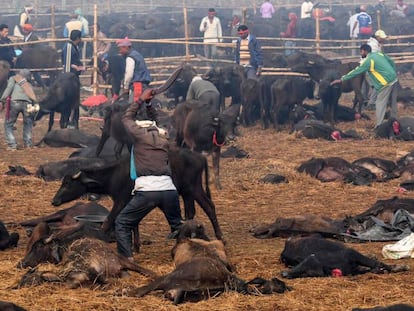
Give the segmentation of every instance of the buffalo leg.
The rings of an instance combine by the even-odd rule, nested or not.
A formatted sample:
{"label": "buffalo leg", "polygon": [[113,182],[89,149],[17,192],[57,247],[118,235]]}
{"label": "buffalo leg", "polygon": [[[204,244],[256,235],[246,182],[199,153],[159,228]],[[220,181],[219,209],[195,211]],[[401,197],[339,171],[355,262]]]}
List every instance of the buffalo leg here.
{"label": "buffalo leg", "polygon": [[48,132],[50,132],[53,126],[54,122],[54,112],[52,112],[54,111],[50,112],[49,117]]}
{"label": "buffalo leg", "polygon": [[358,252],[352,249],[349,249],[345,255],[345,257],[349,258],[349,260],[355,263],[355,266],[361,266],[370,268],[370,271],[376,273],[380,273],[386,271],[391,271],[391,267],[379,261],[370,258],[365,256]]}
{"label": "buffalo leg", "polygon": [[220,226],[218,222],[214,203],[207,197],[203,194],[199,194],[197,192],[195,198],[197,202],[204,211],[208,217],[211,222],[217,239],[222,240],[223,240],[223,234],[221,230]]}
{"label": "buffalo leg", "polygon": [[283,271],[282,274],[283,277],[293,279],[291,278],[310,277],[322,277],[326,275],[323,270],[323,266],[320,261],[316,258],[316,256],[312,254],[306,258],[300,263],[288,271]]}
{"label": "buffalo leg", "polygon": [[216,147],[212,154],[213,163],[213,167],[215,176],[215,185],[218,190],[221,190],[222,188],[219,176],[219,171],[220,153],[221,149],[220,147]]}

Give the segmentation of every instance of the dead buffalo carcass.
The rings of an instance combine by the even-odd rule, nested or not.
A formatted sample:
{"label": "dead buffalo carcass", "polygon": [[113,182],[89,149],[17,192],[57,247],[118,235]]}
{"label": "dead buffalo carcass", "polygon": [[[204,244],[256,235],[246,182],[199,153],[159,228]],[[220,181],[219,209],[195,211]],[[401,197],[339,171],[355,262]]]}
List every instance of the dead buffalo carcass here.
{"label": "dead buffalo carcass", "polygon": [[27,310],[15,304],[10,302],[0,301],[0,310],[5,311],[25,311]]}
{"label": "dead buffalo carcass", "polygon": [[314,277],[337,276],[355,275],[369,272],[376,273],[381,273],[407,271],[409,267],[398,265],[389,265],[363,255],[357,251],[344,245],[340,242],[331,241],[318,236],[310,236],[312,237],[291,238],[286,241],[284,250],[282,251],[281,260],[286,266],[292,267],[290,270],[282,272],[282,276],[288,278]]}
{"label": "dead buffalo carcass", "polygon": [[381,307],[379,306],[371,308],[353,308],[352,311],[414,311],[414,307],[413,305],[403,304],[395,304],[393,305]]}
{"label": "dead buffalo carcass", "polygon": [[64,227],[59,230],[52,233],[51,229],[46,222],[41,222],[34,228],[27,245],[26,252],[24,258],[18,263],[18,267],[24,268],[29,267],[34,267],[39,264],[45,262],[56,264],[61,262],[64,254],[72,243],[77,240],[86,237],[90,237],[106,241],[109,241],[109,236],[102,231],[97,225],[87,222],[80,222],[74,225]]}
{"label": "dead buffalo carcass", "polygon": [[[123,290],[123,294],[130,296],[142,297],[155,290],[162,290],[170,300],[177,304],[182,303],[185,299],[197,297],[197,299],[222,292],[226,290],[234,290],[246,294],[253,293],[258,294],[262,293],[270,294],[275,292],[282,293],[290,289],[285,283],[275,278],[269,281],[259,278],[254,279],[249,282],[244,281],[232,272],[232,268],[228,261],[223,242],[221,241],[207,241],[203,239],[186,237],[186,235],[201,237],[205,236],[203,227],[195,222],[188,222],[182,226],[175,246],[172,251],[173,260],[176,266],[172,272],[164,276],[159,277],[152,282],[145,286],[137,288]],[[250,284],[262,286],[261,288],[253,290],[249,286]],[[183,230],[187,232],[182,235]],[[189,225],[193,228],[188,229]]]}
{"label": "dead buffalo carcass", "polygon": [[286,218],[282,217],[278,217],[275,222],[269,225],[262,225],[250,230],[254,237],[264,239],[264,238],[281,237],[288,237],[294,235],[306,235],[318,233],[326,237],[337,237],[338,235],[347,231],[349,225],[346,219],[344,220],[335,220],[328,217],[310,214],[306,214]]}
{"label": "dead buffalo carcass", "polygon": [[367,220],[372,216],[377,218],[386,223],[390,223],[393,217],[395,212],[400,209],[405,210],[414,216],[414,199],[393,197],[394,198],[383,200],[379,200],[371,207],[362,213],[355,216],[354,219],[360,222],[363,222]]}
{"label": "dead buffalo carcass", "polygon": [[19,285],[21,287],[34,284],[32,280],[36,277],[37,283],[43,281],[66,282],[70,288],[75,288],[89,284],[106,284],[110,278],[120,277],[123,271],[128,270],[135,271],[145,276],[152,277],[156,276],[154,272],[140,266],[124,257],[119,255],[106,243],[100,240],[89,238],[83,238],[72,242],[63,256],[64,257],[57,273],[48,272],[37,274],[30,273],[23,278]]}

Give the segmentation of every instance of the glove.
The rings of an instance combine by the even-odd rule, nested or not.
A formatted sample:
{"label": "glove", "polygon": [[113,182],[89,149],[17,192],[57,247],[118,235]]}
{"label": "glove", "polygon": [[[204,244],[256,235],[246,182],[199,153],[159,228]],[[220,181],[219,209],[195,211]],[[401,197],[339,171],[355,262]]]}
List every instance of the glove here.
{"label": "glove", "polygon": [[144,90],[139,99],[143,102],[149,103],[153,98],[155,95],[155,93],[153,89],[152,88],[148,88]]}

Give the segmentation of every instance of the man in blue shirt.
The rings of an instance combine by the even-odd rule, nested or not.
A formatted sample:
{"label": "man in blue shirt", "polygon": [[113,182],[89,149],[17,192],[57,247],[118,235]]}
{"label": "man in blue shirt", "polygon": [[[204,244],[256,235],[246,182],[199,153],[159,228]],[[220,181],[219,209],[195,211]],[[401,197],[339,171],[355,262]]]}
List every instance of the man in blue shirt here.
{"label": "man in blue shirt", "polygon": [[62,50],[62,56],[63,72],[70,72],[75,73],[78,77],[85,68],[82,63],[80,58],[79,45],[81,41],[81,31],[77,30],[72,30],[70,34],[70,41],[65,44]]}

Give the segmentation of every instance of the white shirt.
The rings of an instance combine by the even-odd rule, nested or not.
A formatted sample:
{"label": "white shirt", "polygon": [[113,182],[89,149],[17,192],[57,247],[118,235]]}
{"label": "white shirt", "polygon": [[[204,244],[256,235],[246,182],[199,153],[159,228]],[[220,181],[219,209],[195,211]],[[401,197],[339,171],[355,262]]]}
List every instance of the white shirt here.
{"label": "white shirt", "polygon": [[359,26],[357,25],[354,30],[353,32],[353,30],[355,22],[359,23],[358,22],[357,17],[359,14],[360,13],[356,13],[350,17],[347,23],[347,27],[348,25],[350,29],[350,38],[354,39],[358,37],[359,31]]}
{"label": "white shirt", "polygon": [[124,87],[125,89],[129,88],[129,86],[133,77],[134,70],[135,66],[135,62],[133,58],[131,57],[127,57],[126,60],[126,64],[124,78]]}
{"label": "white shirt", "polygon": [[176,189],[175,185],[174,185],[171,177],[166,175],[159,176],[155,176],[149,175],[151,176],[141,176],[135,179],[135,186],[132,192],[132,194],[133,194],[138,191],[161,191],[176,190]]}
{"label": "white shirt", "polygon": [[[221,24],[219,19],[220,18],[214,17],[211,23],[208,17],[204,17],[201,22],[199,28],[200,32],[204,32],[204,42],[221,42],[222,38],[222,29]],[[205,22],[207,25],[207,27],[204,27]]]}
{"label": "white shirt", "polygon": [[367,44],[371,47],[372,51],[372,53],[381,52],[381,45],[377,39],[373,37],[371,37],[367,40]]}
{"label": "white shirt", "polygon": [[304,1],[301,6],[301,18],[310,18],[311,16],[311,12],[313,7],[313,3],[309,1],[309,2]]}

